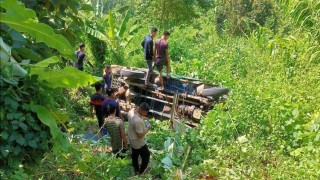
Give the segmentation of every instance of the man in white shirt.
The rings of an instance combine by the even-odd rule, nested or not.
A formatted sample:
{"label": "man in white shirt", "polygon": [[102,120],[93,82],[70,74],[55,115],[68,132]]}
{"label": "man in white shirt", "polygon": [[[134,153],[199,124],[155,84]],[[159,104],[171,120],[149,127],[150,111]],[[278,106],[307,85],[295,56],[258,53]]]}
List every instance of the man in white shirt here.
{"label": "man in white shirt", "polygon": [[[130,144],[132,149],[132,153],[131,157],[135,172],[138,176],[144,172],[148,165],[150,157],[150,153],[146,143],[145,136],[149,131],[151,127],[148,121],[145,124],[143,119],[148,113],[150,109],[149,105],[145,102],[140,104],[139,108],[137,110],[133,109],[130,110],[128,114],[129,125],[128,128],[128,136]],[[142,162],[140,168],[139,165],[138,160],[139,156],[141,156]]]}

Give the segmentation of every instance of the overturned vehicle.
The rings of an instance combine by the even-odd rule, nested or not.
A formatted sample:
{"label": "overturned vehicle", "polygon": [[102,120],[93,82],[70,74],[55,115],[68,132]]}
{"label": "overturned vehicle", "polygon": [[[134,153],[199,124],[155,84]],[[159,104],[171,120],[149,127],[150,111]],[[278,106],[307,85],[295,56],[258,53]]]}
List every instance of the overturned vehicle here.
{"label": "overturned vehicle", "polygon": [[201,82],[199,79],[190,78],[171,74],[167,78],[166,73],[163,73],[164,88],[162,89],[157,87],[158,77],[158,72],[154,71],[150,79],[154,86],[145,86],[145,80],[147,69],[120,66],[118,65],[111,65],[112,73],[112,87],[118,89],[119,101],[122,112],[124,115],[132,108],[139,105],[142,102],[146,102],[150,105],[151,111],[150,109],[151,116],[157,117],[161,119],[171,119],[174,121],[179,121],[191,126],[196,126],[200,123],[201,117],[207,113],[216,103],[223,102],[227,97],[229,89]]}

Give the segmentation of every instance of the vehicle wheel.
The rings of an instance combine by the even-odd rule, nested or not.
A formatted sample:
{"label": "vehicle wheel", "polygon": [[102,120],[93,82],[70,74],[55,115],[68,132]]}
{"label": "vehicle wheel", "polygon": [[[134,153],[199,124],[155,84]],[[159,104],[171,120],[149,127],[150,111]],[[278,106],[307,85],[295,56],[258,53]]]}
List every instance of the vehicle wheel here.
{"label": "vehicle wheel", "polygon": [[144,78],[145,76],[145,72],[138,70],[125,69],[121,69],[120,74],[120,76],[122,76],[134,78],[139,78],[137,79],[141,78]]}
{"label": "vehicle wheel", "polygon": [[227,88],[214,87],[212,88],[205,89],[203,90],[201,95],[204,96],[210,96],[215,97],[215,98],[223,95],[228,93],[229,91],[229,89]]}

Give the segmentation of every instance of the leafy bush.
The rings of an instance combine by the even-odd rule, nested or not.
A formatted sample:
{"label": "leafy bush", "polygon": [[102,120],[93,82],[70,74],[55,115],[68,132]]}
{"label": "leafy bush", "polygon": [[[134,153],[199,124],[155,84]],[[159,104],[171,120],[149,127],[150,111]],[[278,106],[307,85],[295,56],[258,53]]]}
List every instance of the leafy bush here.
{"label": "leafy bush", "polygon": [[6,79],[4,74],[2,72],[0,81],[1,91],[1,104],[3,104],[1,111],[1,149],[0,158],[2,162],[2,167],[4,167],[6,171],[11,169],[18,170],[19,165],[28,162],[40,161],[43,153],[49,150],[52,146],[50,142],[51,136],[48,127],[42,124],[36,113],[36,105],[41,99],[41,94],[43,94],[44,89],[39,84],[35,76],[22,78],[10,79]]}

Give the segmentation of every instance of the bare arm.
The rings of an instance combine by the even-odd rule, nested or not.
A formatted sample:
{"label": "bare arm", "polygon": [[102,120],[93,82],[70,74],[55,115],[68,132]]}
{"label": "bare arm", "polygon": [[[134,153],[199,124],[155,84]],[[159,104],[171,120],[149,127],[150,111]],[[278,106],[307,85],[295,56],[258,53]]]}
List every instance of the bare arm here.
{"label": "bare arm", "polygon": [[169,53],[167,48],[166,50],[166,60],[167,68],[166,66],[167,72],[167,77],[168,79],[168,75],[170,70],[170,66]]}
{"label": "bare arm", "polygon": [[147,127],[145,131],[142,133],[140,133],[136,132],[138,138],[142,138],[149,132],[150,128],[151,127]]}

